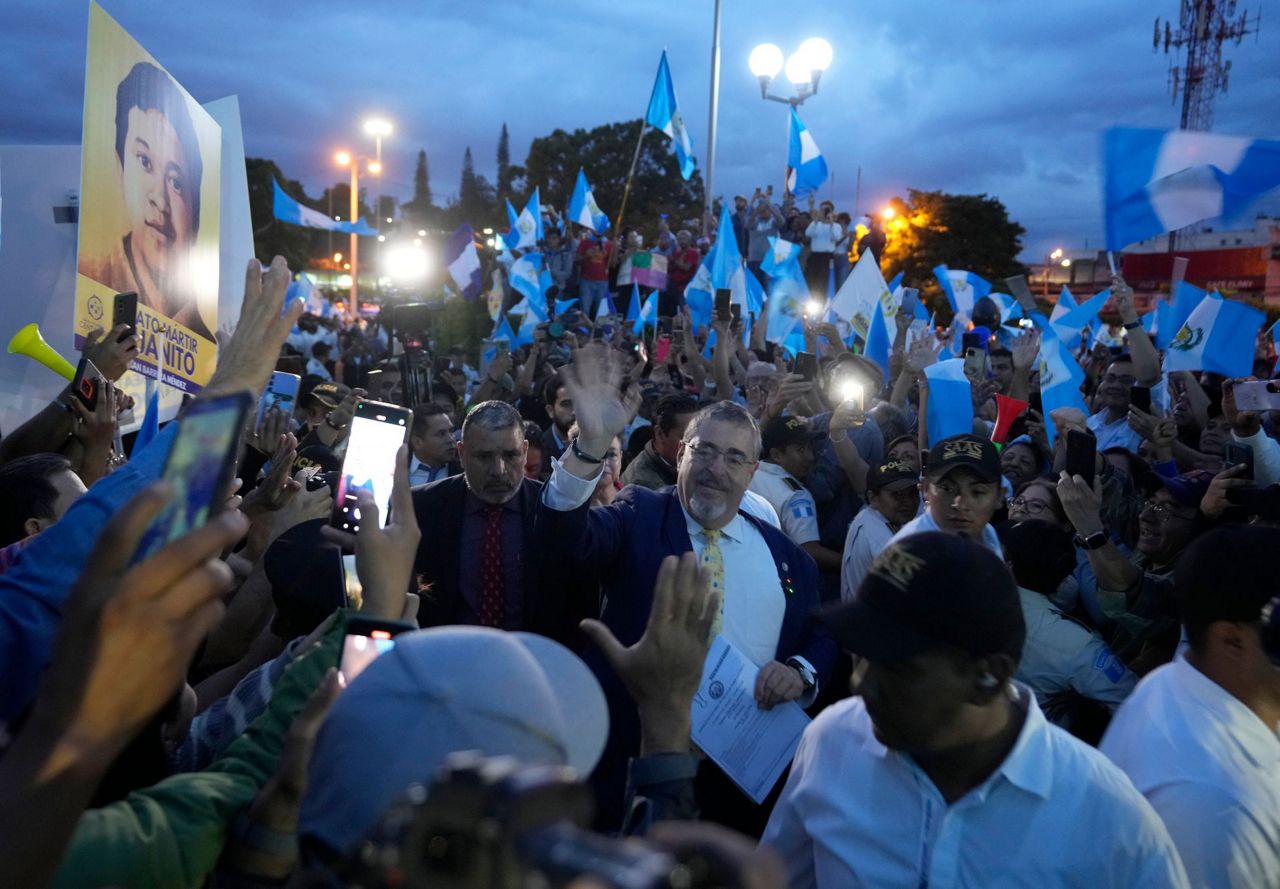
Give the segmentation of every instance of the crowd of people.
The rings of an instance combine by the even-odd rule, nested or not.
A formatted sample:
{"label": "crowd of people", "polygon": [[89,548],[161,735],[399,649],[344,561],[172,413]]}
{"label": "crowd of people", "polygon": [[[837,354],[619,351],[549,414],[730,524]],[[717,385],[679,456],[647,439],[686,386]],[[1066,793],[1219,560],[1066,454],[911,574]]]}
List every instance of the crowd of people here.
{"label": "crowd of people", "polygon": [[[130,404],[114,387],[138,346],[125,327],[90,337],[84,351],[106,380],[92,412],[67,393],[0,440],[0,799],[0,868],[6,885],[80,887],[412,885],[413,862],[372,854],[400,800],[424,793],[459,752],[572,768],[591,787],[595,831],[646,837],[650,847],[711,868],[704,885],[822,887],[963,885],[1280,886],[1280,607],[1271,608],[1280,542],[1280,413],[1240,409],[1235,380],[1200,371],[1165,374],[1122,278],[1112,283],[1123,343],[1079,352],[1088,409],[1041,412],[1037,332],[1006,326],[986,299],[972,313],[985,358],[969,377],[973,428],[930,442],[927,373],[953,333],[912,330],[909,313],[896,313],[888,371],[848,346],[832,324],[804,322],[808,368],[733,312],[699,327],[679,296],[701,259],[698,233],[661,224],[656,249],[668,251],[671,282],[654,331],[596,311],[609,287],[630,289],[627,261],[643,240],[549,231],[542,249],[555,286],[531,345],[474,353],[451,345],[426,356],[426,384],[385,319],[317,319],[284,298],[291,276],[283,260],[249,266],[241,318],[195,404],[242,391],[259,398],[276,369],[303,376],[294,405],[256,415],[243,432],[235,483],[208,521],[143,559],[138,545],[174,490],[160,478],[183,415],[124,459],[115,427]],[[711,641],[719,636],[754,664],[757,708],[802,707],[812,716],[786,776],[759,805],[692,742],[691,711]],[[805,240],[805,272],[815,293],[881,242],[826,204],[807,212],[762,190],[735,200],[734,235],[754,272],[772,235]],[[357,405],[367,399],[413,409],[385,518],[367,490],[356,491],[361,523],[355,534],[331,526],[335,490]],[[365,620],[406,629],[354,678],[338,672],[346,638]],[[1030,405],[993,441],[999,395]],[[1092,441],[1085,467],[1068,466],[1068,439]],[[1271,378],[1275,358],[1259,349],[1254,376]],[[456,806],[453,830],[487,816]],[[354,877],[381,866],[385,884]],[[423,858],[464,854],[425,845]]]}

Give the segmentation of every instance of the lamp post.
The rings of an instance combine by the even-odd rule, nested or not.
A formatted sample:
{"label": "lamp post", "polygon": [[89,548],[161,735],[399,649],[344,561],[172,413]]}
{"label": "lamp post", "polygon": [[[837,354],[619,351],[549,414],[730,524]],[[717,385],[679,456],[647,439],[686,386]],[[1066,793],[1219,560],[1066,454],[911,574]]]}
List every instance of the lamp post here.
{"label": "lamp post", "polygon": [[[783,103],[798,108],[805,100],[818,92],[821,77],[832,61],[833,51],[829,42],[822,38],[814,37],[806,40],[784,61],[783,51],[776,44],[766,43],[756,46],[749,55],[748,64],[752,73],[759,80],[762,99]],[[795,88],[796,94],[790,97],[777,96],[769,92],[770,83],[783,71]]]}
{"label": "lamp post", "polygon": [[1049,294],[1049,273],[1052,265],[1060,260],[1060,263],[1063,268],[1069,268],[1072,261],[1068,258],[1064,258],[1064,251],[1060,247],[1055,249],[1047,255],[1044,270],[1043,294],[1046,301]]}
{"label": "lamp post", "polygon": [[362,161],[366,164],[368,172],[376,176],[382,172],[381,163],[375,159],[354,155],[344,149],[335,153],[335,163],[340,167],[349,167],[351,176],[350,181],[350,193],[349,216],[352,227],[349,245],[349,257],[351,276],[351,282],[349,294],[350,303],[349,310],[355,313],[358,309],[358,236],[355,231],[358,217],[359,166]]}

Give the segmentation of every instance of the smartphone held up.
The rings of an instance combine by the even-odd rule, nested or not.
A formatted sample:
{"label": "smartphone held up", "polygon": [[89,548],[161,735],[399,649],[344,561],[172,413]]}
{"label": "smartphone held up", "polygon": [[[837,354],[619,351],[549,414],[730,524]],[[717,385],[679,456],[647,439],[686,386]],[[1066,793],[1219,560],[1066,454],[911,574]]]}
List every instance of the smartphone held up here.
{"label": "smartphone held up", "polygon": [[371,493],[378,508],[381,526],[385,527],[388,521],[396,458],[400,447],[407,441],[412,420],[412,410],[403,407],[368,400],[357,402],[351,422],[349,438],[330,524],[344,531],[358,532],[361,518],[355,491],[360,487]]}

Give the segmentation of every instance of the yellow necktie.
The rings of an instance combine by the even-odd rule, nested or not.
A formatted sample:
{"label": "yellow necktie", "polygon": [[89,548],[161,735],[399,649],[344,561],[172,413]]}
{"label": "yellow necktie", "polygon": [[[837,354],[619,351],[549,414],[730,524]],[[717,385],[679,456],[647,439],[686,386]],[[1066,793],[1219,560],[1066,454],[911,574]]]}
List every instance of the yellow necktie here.
{"label": "yellow necktie", "polygon": [[710,586],[713,591],[718,591],[721,595],[721,599],[718,612],[712,626],[712,637],[719,635],[722,630],[723,623],[725,586],[724,565],[719,543],[721,530],[703,530],[705,542],[700,558],[700,565],[708,569],[710,577]]}

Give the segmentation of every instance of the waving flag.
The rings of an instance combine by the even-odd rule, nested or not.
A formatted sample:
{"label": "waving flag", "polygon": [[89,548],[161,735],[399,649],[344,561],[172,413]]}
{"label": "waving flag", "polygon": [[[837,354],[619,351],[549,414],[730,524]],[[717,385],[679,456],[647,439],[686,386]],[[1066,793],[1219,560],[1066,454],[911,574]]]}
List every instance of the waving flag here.
{"label": "waving flag", "polygon": [[1050,415],[1051,410],[1070,407],[1078,409],[1087,416],[1090,413],[1079,387],[1085,378],[1085,373],[1065,343],[1057,336],[1051,324],[1044,323],[1043,315],[1037,313],[1033,318],[1042,331],[1039,359],[1040,387],[1043,414],[1047,433],[1050,441],[1056,440],[1056,427]]}
{"label": "waving flag", "polygon": [[803,277],[775,277],[771,282],[769,292],[769,307],[768,322],[765,332],[766,340],[779,344],[785,344],[800,324],[809,296]]}
{"label": "waving flag", "polygon": [[[656,326],[658,309],[657,304],[657,292],[655,291],[648,296],[639,310],[632,326],[633,333],[638,336],[643,333],[645,325]],[[633,293],[633,298],[638,297],[638,291]]]}
{"label": "waving flag", "polygon": [[525,249],[535,247],[544,239],[544,231],[539,202],[539,192],[537,187],[522,211],[517,215],[508,198],[506,205],[509,219],[510,231],[502,237],[509,249]]}
{"label": "waving flag", "polygon": [[1280,185],[1280,141],[1227,136],[1197,131],[1112,128],[1103,137],[1105,225],[1107,250],[1119,250],[1133,243],[1207,219],[1237,220],[1256,198]]}
{"label": "waving flag", "polygon": [[510,343],[514,342],[516,336],[511,327],[505,315],[497,321],[489,339],[496,340],[504,339]]}
{"label": "waving flag", "polygon": [[824,157],[810,134],[799,119],[794,107],[790,108],[790,125],[787,180],[787,188],[798,198],[804,198],[816,191],[828,179],[828,170]]}
{"label": "waving flag", "polygon": [[567,312],[578,302],[578,298],[563,300],[556,300],[554,306],[554,314],[559,317]]}
{"label": "waving flag", "polygon": [[875,310],[878,305],[888,319],[893,317],[898,309],[880,271],[877,259],[867,250],[856,263],[830,304],[830,309],[839,318],[848,322],[855,333],[866,342]]}
{"label": "waving flag", "polygon": [[[1069,343],[1072,337],[1079,337],[1082,331],[1091,327],[1101,310],[1111,296],[1111,288],[1106,288],[1078,305],[1060,313],[1056,305],[1050,321],[1058,335]],[[1061,305],[1061,297],[1058,304]]]}
{"label": "waving flag", "polygon": [[670,73],[665,49],[662,54],[653,89],[646,114],[646,123],[661,131],[671,139],[679,162],[681,174],[684,179],[689,179],[696,167],[693,145],[678,106],[674,86]]}
{"label": "waving flag", "polygon": [[969,271],[949,269],[945,264],[935,267],[934,272],[954,312],[971,319],[976,301],[991,292],[992,285],[979,276]]}
{"label": "waving flag", "polygon": [[[524,297],[520,305],[532,307],[534,311],[546,316],[545,298],[541,273],[542,269],[542,255],[538,253],[528,253],[516,260],[512,265],[509,272],[511,287]],[[510,311],[515,312],[528,310],[513,307]]]}
{"label": "waving flag", "polygon": [[750,311],[746,279],[748,273],[743,264],[733,232],[731,218],[727,205],[722,208],[719,230],[720,234],[685,290],[686,303],[690,305],[695,326],[695,330],[710,324],[711,307],[716,289],[730,289],[732,303],[744,306],[744,311]]}
{"label": "waving flag", "polygon": [[378,233],[363,220],[359,219],[354,223],[348,221],[334,220],[325,214],[302,205],[284,191],[277,180],[273,179],[273,216],[278,221],[299,226],[360,235],[374,235]]}
{"label": "waving flag", "polygon": [[1214,292],[1199,303],[1170,342],[1164,363],[1165,371],[1203,370],[1234,377],[1248,376],[1252,371],[1256,340],[1265,318],[1263,313],[1242,303],[1226,300]]}
{"label": "waving flag", "polygon": [[632,291],[625,319],[627,321],[636,321],[640,314],[641,310],[641,299],[637,284],[633,283]]}
{"label": "waving flag", "polygon": [[867,358],[875,362],[881,369],[885,381],[892,379],[889,367],[890,340],[883,312],[878,302],[873,308],[872,319],[866,340],[865,354]]}
{"label": "waving flag", "polygon": [[803,279],[803,274],[799,267],[799,257],[802,251],[802,244],[791,242],[775,236],[769,236],[770,248],[761,262],[761,270],[773,278],[782,277],[795,277]]}
{"label": "waving flag", "polygon": [[1158,300],[1156,305],[1157,321],[1156,346],[1161,349],[1168,349],[1172,341],[1195,310],[1208,295],[1206,291],[1185,281],[1179,281],[1175,290],[1172,301]]}
{"label": "waving flag", "polygon": [[443,256],[449,275],[463,297],[469,300],[475,300],[480,296],[483,290],[481,267],[474,239],[474,232],[469,224],[463,223],[447,240],[443,249]]}
{"label": "waving flag", "polygon": [[964,373],[964,359],[955,358],[935,363],[924,370],[928,383],[928,397],[926,414],[929,446],[933,447],[944,438],[959,434],[971,434],[973,430],[973,403],[971,385]]}
{"label": "waving flag", "polygon": [[585,176],[584,170],[580,168],[574,190],[569,202],[567,213],[569,221],[590,229],[599,234],[604,232],[609,227],[609,218],[602,212],[595,199],[591,188]]}
{"label": "waving flag", "polygon": [[596,322],[602,321],[608,317],[617,314],[615,306],[610,293],[606,292],[603,298],[599,302],[594,320]]}

